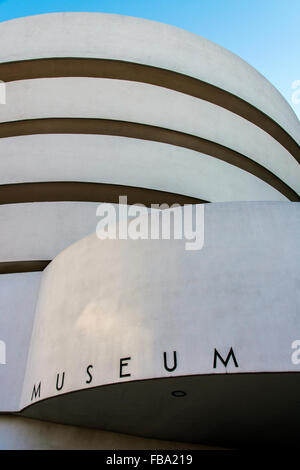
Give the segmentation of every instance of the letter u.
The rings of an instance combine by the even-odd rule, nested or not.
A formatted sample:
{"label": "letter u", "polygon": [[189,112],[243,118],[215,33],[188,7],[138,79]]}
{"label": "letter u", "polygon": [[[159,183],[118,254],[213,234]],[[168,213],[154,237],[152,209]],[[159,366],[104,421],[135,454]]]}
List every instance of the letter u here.
{"label": "letter u", "polygon": [[57,374],[56,387],[57,391],[63,390],[62,389],[64,385],[65,372],[63,372],[62,377],[61,385],[59,387],[59,378],[60,374]]}
{"label": "letter u", "polygon": [[174,371],[177,367],[177,355],[176,351],[173,351],[173,366],[171,367],[168,366],[167,361],[167,354],[168,353],[164,352],[164,366],[166,370],[170,372]]}

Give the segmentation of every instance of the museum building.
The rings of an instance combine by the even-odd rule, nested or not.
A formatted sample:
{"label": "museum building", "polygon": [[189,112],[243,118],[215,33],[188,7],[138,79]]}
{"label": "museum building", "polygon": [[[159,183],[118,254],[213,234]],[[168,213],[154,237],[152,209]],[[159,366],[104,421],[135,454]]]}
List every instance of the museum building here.
{"label": "museum building", "polygon": [[[300,356],[300,122],[291,107],[269,81],[239,57],[204,38],[172,26],[139,18],[97,13],[54,13],[0,22],[0,224],[0,448],[5,449],[154,449],[230,448],[250,445],[296,445],[299,419]],[[142,219],[149,223],[152,204],[161,206],[161,217],[174,204],[173,214],[186,217],[185,208],[193,215],[201,214],[202,242],[198,249],[186,249],[184,238],[164,239],[98,238],[99,204],[108,202],[120,215],[120,197],[126,198],[128,210],[138,204],[146,206]],[[127,214],[117,219],[116,224],[128,223]]]}

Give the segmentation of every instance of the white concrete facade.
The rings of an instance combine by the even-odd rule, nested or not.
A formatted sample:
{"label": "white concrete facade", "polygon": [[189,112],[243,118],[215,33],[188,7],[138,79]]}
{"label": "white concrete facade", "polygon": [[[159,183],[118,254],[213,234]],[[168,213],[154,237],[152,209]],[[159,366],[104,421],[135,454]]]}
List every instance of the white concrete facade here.
{"label": "white concrete facade", "polygon": [[[267,425],[259,435],[261,442],[280,442],[280,418],[294,434],[297,412],[293,418],[283,402],[285,387],[291,388],[290,407],[296,404],[300,368],[297,362],[299,319],[300,139],[300,123],[285,99],[263,76],[238,57],[210,41],[174,27],[150,21],[116,15],[84,13],[57,13],[18,19],[0,23],[0,80],[6,81],[6,104],[0,104],[0,340],[6,349],[0,349],[0,411],[24,416],[0,416],[1,448],[143,448],[190,448],[194,446],[245,444],[247,432],[255,439],[256,416],[250,409],[256,405]],[[184,240],[100,240],[95,236],[98,203],[116,202],[119,195],[129,195],[129,203],[205,203],[205,246],[199,251],[184,251]],[[227,405],[229,395],[238,401],[240,393],[245,401],[254,397],[247,410],[239,405],[240,424],[226,425],[235,411]],[[232,347],[234,354],[224,368],[214,368],[215,349],[224,360]],[[178,365],[171,373],[164,366],[164,351],[171,364],[177,350]],[[259,393],[260,387],[268,397],[275,385],[279,390],[267,404]],[[188,392],[186,396],[178,399],[171,394],[175,390]],[[191,430],[183,416],[197,421]],[[275,406],[285,418],[271,413]],[[94,409],[98,399],[106,406]],[[120,369],[131,373],[120,378]],[[225,397],[217,396],[221,386]]]}
{"label": "white concrete facade", "polygon": [[[0,177],[1,184],[13,184],[30,181],[34,182],[49,181],[83,181],[134,186],[168,191],[215,202],[219,201],[250,200],[288,200],[281,193],[257,177],[223,161],[192,150],[157,142],[121,137],[86,135],[51,135],[20,136],[11,138],[3,138],[0,143],[2,156]],[[295,173],[290,172],[290,178],[298,184]],[[168,171],[172,165],[172,172]],[[216,184],[222,180],[223,184]]]}
{"label": "white concrete facade", "polygon": [[[250,158],[274,173],[299,193],[300,189],[299,181],[300,175],[298,162],[273,138],[253,124],[229,111],[202,100],[169,90],[151,85],[115,80],[73,77],[14,81],[7,85],[7,105],[0,107],[0,122],[5,122],[32,119],[55,118],[93,118],[119,120],[156,126],[193,135],[225,146]],[[218,186],[218,180],[214,183]]]}
{"label": "white concrete facade", "polygon": [[277,90],[257,71],[238,56],[202,37],[172,26],[141,19],[117,15],[86,13],[61,13],[57,14],[40,15],[8,21],[1,25],[1,41],[3,45],[0,58],[2,62],[50,57],[68,57],[105,58],[140,63],[175,71],[213,84],[234,94],[249,102],[270,116],[291,134],[299,142],[299,122],[294,112]]}

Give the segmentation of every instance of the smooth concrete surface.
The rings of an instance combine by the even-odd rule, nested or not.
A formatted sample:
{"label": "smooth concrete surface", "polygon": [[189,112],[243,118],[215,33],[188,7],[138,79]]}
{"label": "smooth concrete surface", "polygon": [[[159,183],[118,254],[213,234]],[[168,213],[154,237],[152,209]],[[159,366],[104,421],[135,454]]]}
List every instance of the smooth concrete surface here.
{"label": "smooth concrete surface", "polygon": [[[299,321],[299,236],[300,206],[296,203],[247,203],[211,204],[191,207],[204,209],[204,246],[201,250],[185,251],[185,240],[99,240],[94,233],[61,252],[44,271],[38,300],[23,392],[21,408],[48,397],[95,386],[156,378],[204,374],[271,372],[299,372],[299,364],[292,362],[293,342],[298,339]],[[237,360],[230,356],[228,363],[214,366],[215,349],[225,360],[232,347]],[[166,353],[171,370],[164,366],[164,353]],[[178,354],[176,367],[172,368],[175,362],[174,351]],[[32,391],[41,383],[38,394]]]}
{"label": "smooth concrete surface", "polygon": [[7,105],[0,107],[0,122],[5,122],[59,117],[78,118],[96,118],[126,121],[160,127],[194,135],[227,147],[253,160],[266,168],[276,175],[296,191],[300,192],[300,173],[299,164],[289,152],[268,134],[250,122],[225,109],[203,100],[151,85],[127,81],[93,78],[72,77],[68,78],[35,79],[7,83]]}
{"label": "smooth concrete surface", "polygon": [[268,115],[277,122],[300,144],[299,123],[296,115],[283,97],[261,74],[235,54],[204,38],[175,27],[152,21],[118,15],[91,13],[55,13],[11,20],[0,24],[0,37],[1,45],[0,60],[3,62],[45,57],[86,57],[116,59],[150,65],[176,71],[199,79],[217,86],[244,99]]}
{"label": "smooth concrete surface", "polygon": [[[63,250],[78,240],[96,231],[97,225],[100,219],[96,212],[100,204],[96,202],[70,202],[23,203],[0,205],[0,262],[35,260],[51,260]],[[128,214],[131,206],[127,206],[126,211],[119,211],[119,204],[111,204],[110,206],[115,208],[117,220],[122,220],[128,217],[134,218]],[[110,220],[115,221],[112,215]]]}
{"label": "smooth concrete surface", "polygon": [[35,307],[40,283],[41,273],[21,273],[6,275],[0,274],[0,340],[4,342],[6,346],[6,351],[5,364],[0,364],[0,411],[17,411],[19,408],[20,396],[23,384],[28,350],[31,337],[34,318]]}
{"label": "smooth concrete surface", "polygon": [[167,191],[177,194],[182,194],[213,202],[241,200],[286,200],[285,196],[268,184],[250,173],[216,158],[188,149],[164,143],[131,138],[104,135],[62,134],[35,135],[21,136],[0,139],[0,184],[47,181],[79,181],[126,185]]}
{"label": "smooth concrete surface", "polygon": [[149,439],[123,434],[72,426],[63,425],[32,419],[16,416],[0,415],[0,450],[99,450],[142,450],[153,449],[158,450],[167,450],[218,449],[215,447],[197,444],[175,442],[153,439]]}
{"label": "smooth concrete surface", "polygon": [[69,246],[69,245],[95,231],[99,219],[96,215],[96,210],[99,204],[98,203],[74,202],[46,202],[40,203],[9,204],[0,206],[0,223],[1,227],[0,242],[0,261],[34,260],[51,260],[61,251]]}

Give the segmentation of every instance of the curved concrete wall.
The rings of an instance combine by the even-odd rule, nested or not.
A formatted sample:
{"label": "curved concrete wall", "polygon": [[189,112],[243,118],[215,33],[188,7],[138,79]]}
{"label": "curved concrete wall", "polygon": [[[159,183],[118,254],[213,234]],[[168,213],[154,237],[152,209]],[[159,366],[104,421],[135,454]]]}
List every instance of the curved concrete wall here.
{"label": "curved concrete wall", "polygon": [[[259,178],[226,162],[192,150],[157,142],[122,137],[98,135],[52,135],[19,136],[0,140],[1,155],[0,164],[0,184],[55,181],[76,181],[97,182],[147,188],[181,194],[201,199],[207,199],[212,202],[220,201],[245,200],[288,200],[285,196]],[[298,184],[294,171],[293,179],[290,172],[290,177]]]}
{"label": "curved concrete wall", "polygon": [[[278,380],[278,388],[292,386],[295,393],[291,399],[294,407],[299,378],[299,364],[292,360],[299,323],[299,295],[296,287],[300,279],[299,265],[300,207],[295,203],[261,203],[208,204],[204,206],[204,247],[197,251],[185,251],[184,240],[99,240],[94,234],[84,238],[60,253],[44,272],[36,313],[21,403],[26,415],[49,420],[141,435],[194,442],[205,442],[210,425],[203,416],[203,408],[217,406],[220,423],[230,409],[233,414],[239,412],[227,407],[227,396],[216,393],[225,387],[232,397],[235,409],[241,390],[246,390],[244,400],[251,403],[254,386],[257,401],[262,409],[256,418],[257,426],[263,428],[264,418],[268,421],[271,408],[263,408],[264,397]],[[228,431],[232,438],[240,433],[246,438],[249,415],[236,429]],[[187,393],[178,409],[172,393],[177,390]],[[281,392],[272,403],[278,410],[285,406],[286,399]],[[176,427],[174,415],[187,421]],[[279,373],[290,373],[281,381],[276,378]],[[162,416],[162,423],[157,422],[156,416]],[[287,419],[291,419],[290,411],[286,411]],[[203,400],[197,400],[201,391]],[[245,385],[249,379],[249,390]]]}
{"label": "curved concrete wall", "polygon": [[[253,124],[229,111],[205,101],[166,89],[145,84],[115,80],[73,77],[74,78],[62,78],[40,79],[12,82],[7,85],[7,104],[0,108],[0,122],[20,121],[32,119],[65,118],[106,119],[144,124],[192,135],[229,148],[255,161],[276,175],[297,192],[300,192],[300,170],[298,162],[271,136]],[[216,180],[213,184],[217,185],[221,182]],[[141,130],[141,138],[145,138]],[[136,160],[140,156],[136,152]]]}
{"label": "curved concrete wall", "polygon": [[[257,72],[236,56],[209,41],[179,29],[153,22],[115,15],[70,13],[64,14],[59,13],[9,21],[0,25],[0,35],[4,38],[0,66],[0,78],[7,82],[7,105],[0,107],[0,149],[7,159],[13,154],[11,172],[15,176],[7,179],[4,173],[2,184],[54,181],[51,168],[63,167],[65,156],[75,155],[68,178],[65,172],[54,177],[60,182],[65,173],[65,181],[79,181],[80,176],[76,171],[76,161],[88,167],[84,151],[80,157],[80,149],[87,141],[91,154],[93,145],[101,149],[111,163],[108,177],[94,171],[92,183],[107,183],[163,191],[207,201],[252,200],[299,200],[300,124],[291,109],[276,90]],[[20,152],[36,169],[31,176],[18,165],[19,171],[14,174],[14,161]],[[119,158],[114,154],[117,147],[122,147],[123,164],[132,176],[129,185],[118,173]],[[40,164],[37,160],[35,144],[42,135],[49,144]],[[134,173],[140,165],[141,153],[148,166],[152,166],[152,172],[147,171],[147,178]],[[184,175],[178,185],[174,180],[188,165],[195,181],[194,188],[189,175]],[[154,175],[155,160],[150,161],[155,151],[162,171],[160,176]],[[75,147],[72,134],[90,134],[80,144]],[[21,150],[18,146],[25,141],[17,137],[26,134],[28,147]],[[81,172],[81,182],[91,181],[90,173]],[[165,158],[166,153],[176,155],[177,165]],[[5,204],[6,198],[2,194],[13,189],[2,186],[0,196]],[[18,36],[12,51],[10,39],[14,35]],[[188,149],[199,154],[192,161]],[[47,155],[52,159],[47,166],[42,165]],[[134,144],[124,143],[124,138],[135,139]],[[39,176],[38,165],[43,166],[45,174]],[[32,192],[31,199],[13,202],[30,202],[35,200]],[[66,134],[62,140],[57,138],[58,133]],[[98,134],[99,139],[91,139],[91,134]]]}
{"label": "curved concrete wall", "polygon": [[[78,213],[86,207],[82,202],[118,202],[117,194],[128,194],[128,203],[180,203],[269,200],[274,201],[300,201],[300,150],[299,146],[300,124],[291,109],[276,90],[257,72],[239,58],[211,42],[179,29],[153,22],[114,15],[72,13],[68,14],[58,13],[8,21],[0,25],[0,36],[3,40],[0,61],[0,79],[6,81],[6,104],[0,106],[0,216],[6,220],[2,237],[5,244],[5,252],[0,262],[33,260],[39,251],[42,263],[75,238],[75,234],[86,236],[86,230],[73,229],[76,217],[82,227],[86,227],[86,215]],[[71,201],[65,221],[66,228],[50,239],[46,232],[57,225],[54,214],[59,202]],[[33,237],[25,241],[15,229],[18,224]],[[14,205],[25,203],[32,204],[22,214]],[[41,237],[35,247],[34,236],[38,232]],[[6,265],[1,272],[13,272]]]}
{"label": "curved concrete wall", "polygon": [[[24,403],[29,404],[33,384],[42,379],[45,384],[40,398],[51,396],[53,388],[49,377],[54,376],[56,369],[76,369],[76,374],[67,380],[63,391],[76,390],[76,383],[82,379],[79,365],[94,363],[98,358],[102,358],[101,370],[93,385],[115,382],[118,372],[114,371],[112,365],[118,355],[130,355],[130,348],[135,347],[137,357],[132,365],[133,380],[156,377],[154,361],[161,363],[158,343],[163,348],[173,344],[184,351],[185,355],[197,358],[194,362],[185,358],[176,374],[214,373],[210,359],[209,341],[213,339],[216,345],[235,343],[240,350],[241,363],[238,369],[232,365],[229,372],[288,371],[296,369],[291,361],[289,340],[298,328],[296,313],[299,299],[295,287],[299,279],[299,230],[300,206],[295,203],[224,203],[204,206],[205,241],[202,250],[185,251],[185,240],[99,240],[95,233],[81,240],[60,253],[45,270],[38,303],[28,377],[28,390],[24,396]],[[281,354],[280,338],[284,332],[277,326],[284,320],[289,347]],[[268,353],[259,367],[260,349],[267,341],[274,354]],[[249,328],[257,329],[260,325],[262,333],[261,338],[245,334]],[[205,338],[199,336],[205,324]],[[253,340],[253,350],[246,361]],[[268,324],[270,337],[265,333]],[[182,212],[182,207],[174,210]]]}
{"label": "curved concrete wall", "polygon": [[272,118],[290,133],[296,141],[300,144],[299,122],[289,105],[273,86],[259,73],[239,57],[227,50],[203,38],[178,28],[152,21],[118,15],[87,13],[54,13],[56,14],[41,15],[9,21],[1,24],[0,34],[2,46],[0,60],[4,62],[49,57],[76,57],[113,59],[149,65],[175,71],[215,85],[249,102]]}
{"label": "curved concrete wall", "polygon": [[0,322],[1,340],[6,344],[5,364],[0,364],[0,380],[2,385],[0,389],[0,411],[10,412],[18,410],[20,402],[29,345],[32,331],[36,302],[40,283],[41,273],[38,272],[34,273],[20,273],[5,275],[1,273],[0,280]]}
{"label": "curved concrete wall", "polygon": [[[0,204],[60,201],[118,202],[108,194],[114,189],[104,185],[118,185],[120,191],[129,191],[132,197],[130,202],[150,202],[155,198],[162,202],[205,202],[260,200],[299,200],[300,182],[299,122],[291,109],[276,90],[256,71],[236,56],[209,41],[179,29],[153,22],[115,15],[68,13],[58,13],[8,21],[0,25],[0,36],[3,40],[0,61],[0,76],[6,83],[7,104],[0,107],[0,135],[1,167]],[[65,183],[93,183],[93,186],[71,186]],[[150,194],[143,190],[160,192]]]}

